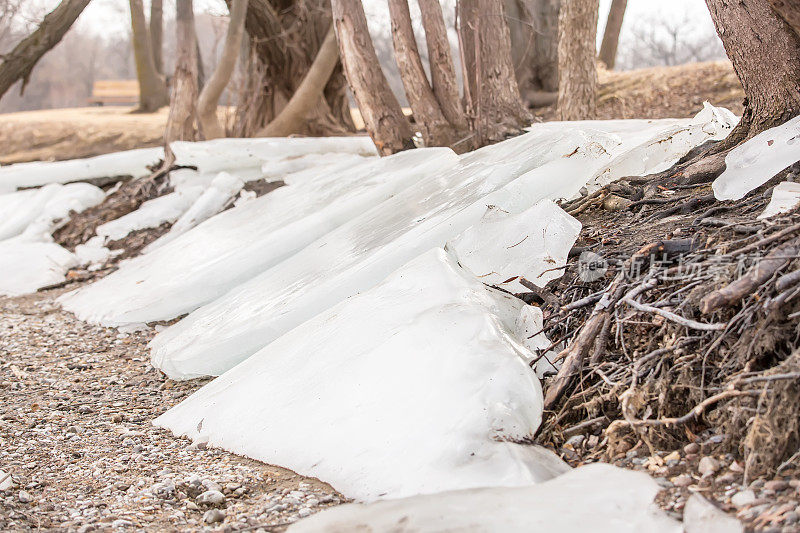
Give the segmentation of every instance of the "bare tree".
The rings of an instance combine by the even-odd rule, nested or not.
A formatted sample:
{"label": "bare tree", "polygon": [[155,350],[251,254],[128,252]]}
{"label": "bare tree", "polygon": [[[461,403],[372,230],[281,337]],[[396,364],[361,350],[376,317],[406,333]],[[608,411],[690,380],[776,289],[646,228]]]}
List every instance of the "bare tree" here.
{"label": "bare tree", "polygon": [[177,61],[172,83],[170,110],[165,133],[165,143],[179,140],[195,140],[195,129],[194,125],[196,116],[195,105],[198,94],[198,66],[197,48],[192,0],[176,0],[177,51]]}
{"label": "bare tree", "polygon": [[149,24],[154,64],[157,71],[163,75],[163,0],[151,0],[150,20]]}
{"label": "bare tree", "polygon": [[537,107],[556,103],[558,87],[558,52],[557,54],[559,0],[504,0],[506,21],[510,32],[512,59],[521,96],[527,107]]}
{"label": "bare tree", "polygon": [[152,112],[167,104],[169,100],[166,84],[163,78],[156,69],[149,31],[145,19],[144,10],[142,0],[129,0],[131,16],[133,47],[140,92],[139,111],[144,112]]}
{"label": "bare tree", "polygon": [[22,79],[22,90],[24,90],[32,70],[41,57],[59,43],[89,2],[89,0],[64,0],[52,11],[46,15],[36,30],[30,35],[24,39],[10,52],[2,56],[3,61],[0,65],[0,98],[4,95],[14,83]]}
{"label": "bare tree", "polygon": [[558,110],[562,120],[581,120],[594,118],[596,111],[597,70],[596,65],[596,35],[598,16],[598,0],[562,0],[559,18],[559,72],[560,80],[559,87]]}
{"label": "bare tree", "polygon": [[368,30],[366,18],[360,0],[332,0],[333,19],[339,45],[340,55],[348,81],[360,110],[367,129],[380,153],[389,154],[413,147],[411,128],[390,88],[382,71]]}
{"label": "bare tree", "polygon": [[211,77],[200,94],[197,107],[198,119],[203,136],[208,140],[225,136],[225,130],[220,123],[217,113],[220,98],[232,75],[241,51],[242,41],[244,33],[244,24],[247,11],[248,0],[232,0],[230,10],[230,18],[225,41],[221,57]]}
{"label": "bare tree", "polygon": [[12,35],[12,26],[22,6],[22,0],[0,0],[0,54],[5,50],[5,45]]}
{"label": "bare tree", "polygon": [[792,30],[789,24],[772,9],[769,0],[740,0],[734,3],[721,0],[705,0],[724,46],[744,89],[746,97],[743,117],[730,136],[717,147],[717,152],[723,151],[769,128],[782,123],[800,114],[800,36]]}
{"label": "bare tree", "polygon": [[[416,122],[420,129],[426,145],[435,146],[446,146],[457,140],[454,130],[443,114],[423,67],[413,29],[407,0],[388,0],[391,19],[391,26],[396,60],[407,96]],[[438,68],[434,63],[431,67],[434,72]]]}
{"label": "bare tree", "polygon": [[615,66],[620,34],[627,5],[627,0],[612,0],[604,32],[601,46],[599,54],[599,59],[606,65],[608,69],[613,70]]}
{"label": "bare tree", "polygon": [[464,96],[468,112],[472,119],[475,144],[480,145],[498,141],[518,132],[530,122],[530,115],[522,102],[512,62],[510,32],[506,23],[502,0],[459,0],[458,5],[458,30],[464,80]]}
{"label": "bare tree", "polygon": [[800,3],[796,0],[769,0],[770,3],[773,9],[786,21],[796,34],[800,35]]}

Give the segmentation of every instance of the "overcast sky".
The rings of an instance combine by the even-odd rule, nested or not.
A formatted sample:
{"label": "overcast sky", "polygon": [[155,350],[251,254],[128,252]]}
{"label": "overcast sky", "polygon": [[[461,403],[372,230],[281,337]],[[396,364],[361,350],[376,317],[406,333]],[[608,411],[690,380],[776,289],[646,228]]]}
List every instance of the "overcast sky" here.
{"label": "overcast sky", "polygon": [[[693,20],[711,26],[711,21],[704,0],[670,0],[666,2],[662,0],[629,0],[624,29],[644,19],[656,17],[675,18],[683,19],[687,15]],[[127,13],[128,5],[128,0],[92,0],[82,17],[80,23],[95,30],[99,33],[127,31],[129,20]],[[219,12],[225,12],[224,2],[220,0],[196,0],[196,9],[210,9]],[[385,0],[364,0],[368,11],[372,12],[385,10]],[[611,0],[600,0],[600,26],[602,30]],[[166,0],[167,9],[172,9],[174,2]]]}

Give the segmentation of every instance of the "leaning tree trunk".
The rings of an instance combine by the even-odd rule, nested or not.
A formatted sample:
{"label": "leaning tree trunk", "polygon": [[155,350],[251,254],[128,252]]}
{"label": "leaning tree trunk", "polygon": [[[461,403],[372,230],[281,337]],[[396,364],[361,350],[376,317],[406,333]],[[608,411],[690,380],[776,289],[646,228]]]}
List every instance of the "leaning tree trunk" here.
{"label": "leaning tree trunk", "polygon": [[433,93],[445,118],[453,127],[460,137],[465,135],[467,131],[467,123],[463,108],[461,104],[455,69],[441,6],[438,0],[418,0],[425,35],[430,67]]}
{"label": "leaning tree trunk", "polygon": [[[282,111],[304,79],[324,40],[332,21],[329,0],[250,0],[245,23],[249,49],[246,69],[245,90],[240,95],[232,133],[237,136],[251,136],[257,134]],[[355,130],[351,115],[346,82],[341,65],[337,64],[325,87],[323,94],[307,117],[301,133],[307,135],[343,135]],[[232,0],[227,0],[229,8]]]}
{"label": "leaning tree trunk", "polygon": [[582,120],[594,118],[596,114],[596,96],[597,80],[596,57],[596,32],[598,17],[598,0],[562,0],[559,18],[559,73],[560,77],[558,106],[560,118],[564,120]]}
{"label": "leaning tree trunk", "polygon": [[153,56],[156,71],[163,75],[163,0],[151,0],[150,20],[149,25]]}
{"label": "leaning tree trunk", "polygon": [[200,94],[197,106],[197,114],[201,132],[205,139],[213,139],[225,136],[225,131],[220,122],[217,112],[220,98],[231,78],[241,51],[245,17],[247,12],[248,0],[232,0],[230,11],[230,19],[222,54],[215,70]]}
{"label": "leaning tree trunk", "polygon": [[3,61],[0,65],[0,98],[18,81],[22,79],[22,90],[24,90],[33,68],[41,57],[61,41],[63,37],[86,7],[90,0],[63,0],[55,9],[46,15],[37,29],[30,35],[24,39],[10,52],[1,56]]}
{"label": "leaning tree trunk", "polygon": [[800,3],[796,0],[769,0],[770,3],[773,9],[786,21],[796,34],[800,35]]}
{"label": "leaning tree trunk", "polygon": [[620,34],[628,0],[613,0],[610,8],[599,54],[599,58],[606,66],[609,70],[613,70],[615,66]]}
{"label": "leaning tree trunk", "polygon": [[195,140],[195,103],[197,99],[198,89],[197,52],[195,27],[192,0],[177,0],[176,4],[177,50],[177,61],[172,83],[170,110],[165,133],[165,144],[180,140]]}
{"label": "leaning tree trunk", "polygon": [[142,0],[129,0],[131,16],[133,49],[140,92],[138,112],[152,112],[169,103],[169,98],[165,82],[156,69],[152,49],[152,45],[144,14],[144,10]]}
{"label": "leaning tree trunk", "polygon": [[502,140],[510,135],[518,133],[530,122],[531,117],[522,102],[512,61],[510,34],[505,18],[502,0],[459,0],[458,5],[458,27],[465,78],[464,88],[465,100],[472,119],[475,139],[478,146]]}
{"label": "leaning tree trunk", "polygon": [[[416,124],[420,128],[424,142],[429,146],[447,146],[456,141],[456,133],[445,117],[434,94],[421,61],[413,29],[407,0],[388,0],[391,22],[391,28],[396,60],[404,87]],[[431,62],[432,70],[438,67]]]}
{"label": "leaning tree trunk", "polygon": [[340,55],[346,76],[362,115],[367,130],[381,154],[388,155],[414,146],[409,122],[405,117],[395,96],[392,92],[381,68],[369,32],[361,0],[332,0],[333,18],[339,45]]}
{"label": "leaning tree trunk", "polygon": [[311,112],[319,99],[322,95],[325,87],[339,60],[339,53],[334,29],[331,27],[315,59],[302,82],[284,109],[279,113],[277,117],[258,133],[258,137],[283,137],[302,131],[306,118]]}
{"label": "leaning tree trunk", "polygon": [[785,20],[772,9],[768,0],[705,0],[719,35],[745,92],[745,107],[742,119],[726,140],[719,144],[715,152],[721,152],[769,128],[782,123],[800,114],[800,39]]}

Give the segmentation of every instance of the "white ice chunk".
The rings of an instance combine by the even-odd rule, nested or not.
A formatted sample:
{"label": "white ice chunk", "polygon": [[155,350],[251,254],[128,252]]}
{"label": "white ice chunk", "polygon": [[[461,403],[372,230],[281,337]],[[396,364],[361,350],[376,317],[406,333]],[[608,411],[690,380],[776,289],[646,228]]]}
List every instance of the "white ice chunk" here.
{"label": "white ice chunk", "polygon": [[176,221],[203,193],[203,187],[197,186],[192,187],[184,186],[180,190],[146,201],[138,209],[119,218],[103,224],[97,227],[96,234],[110,241],[124,238],[130,233],[138,230],[157,227],[164,223],[170,223]]}
{"label": "white ice chunk", "polygon": [[527,487],[511,488],[496,487],[447,492],[439,494],[363,504],[349,504],[330,509],[296,523],[288,528],[289,533],[376,532],[402,531],[420,533],[464,532],[477,533],[682,533],[681,525],[656,508],[653,501],[660,488],[648,475],[598,463],[580,467],[547,482]]}
{"label": "white ice chunk", "polygon": [[30,242],[16,238],[0,242],[0,295],[16,296],[36,291],[39,288],[64,281],[67,270],[77,265],[77,258],[67,250],[52,242]]}
{"label": "white ice chunk", "polygon": [[481,282],[512,291],[528,290],[519,283],[523,278],[541,287],[562,275],[568,254],[580,233],[581,223],[569,215],[550,200],[543,200],[521,213],[515,214],[505,211],[502,206],[490,205],[480,222],[469,228],[456,238],[448,243],[448,248],[454,252],[460,264],[475,274]]}
{"label": "white ice chunk", "polygon": [[705,101],[704,109],[689,121],[678,124],[661,131],[638,146],[614,158],[609,165],[590,179],[586,186],[591,192],[621,178],[631,176],[640,176],[660,172],[670,168],[692,149],[708,141],[724,139],[737,124],[738,118],[725,108],[717,108]]}
{"label": "white ice chunk", "polygon": [[764,219],[780,214],[791,212],[800,204],[800,183],[784,181],[777,185],[773,190],[771,200],[762,213],[757,217],[759,220]]}
{"label": "white ice chunk", "polygon": [[370,138],[365,136],[346,137],[302,138],[264,138],[248,139],[228,138],[202,142],[175,142],[170,145],[175,154],[177,164],[196,167],[199,172],[206,173],[248,167],[259,167],[267,162],[312,154],[345,153],[360,155],[376,155],[376,149]]}
{"label": "white ice chunk", "polygon": [[14,191],[18,188],[39,186],[51,183],[65,183],[96,178],[123,176],[142,177],[150,174],[147,166],[156,163],[163,155],[163,148],[147,148],[102,155],[90,158],[55,162],[41,162],[21,163],[0,167],[0,192]]}
{"label": "white ice chunk", "polygon": [[173,240],[180,235],[223,210],[239,192],[244,185],[243,181],[237,177],[226,172],[221,172],[214,179],[210,185],[182,216],[174,223],[169,232],[148,246],[146,253]]}
{"label": "white ice chunk", "polygon": [[387,158],[337,157],[335,163],[323,164],[286,177],[287,186],[215,216],[168,243],[121,265],[119,270],[95,283],[63,298],[62,303],[84,319],[115,325],[127,322],[146,322],[172,318],[213,300],[232,288],[271,267],[323,235],[408,186],[457,164],[459,157],[446,147],[402,152]]}
{"label": "white ice chunk", "polygon": [[95,236],[89,239],[86,243],[77,245],[74,252],[78,262],[81,265],[99,265],[107,261],[111,255],[111,251],[104,246],[104,237]]}
{"label": "white ice chunk", "polygon": [[754,189],[762,185],[782,170],[800,160],[800,115],[783,124],[763,132],[733,149],[726,157],[726,170],[713,183],[714,196],[719,200],[738,200]]}
{"label": "white ice chunk", "polygon": [[156,419],[155,424],[191,438],[329,482],[344,495],[365,501],[484,486],[518,486],[544,481],[569,469],[551,451],[514,442],[529,442],[541,422],[543,401],[540,383],[525,361],[530,352],[516,340],[532,333],[518,330],[524,303],[510,295],[484,286],[441,249],[434,249],[413,260],[370,291],[356,295],[293,330]]}
{"label": "white ice chunk", "polygon": [[[567,131],[559,134],[533,132],[474,152],[448,171],[431,175],[324,236],[297,253],[236,288],[157,335],[151,343],[154,363],[169,366],[172,359],[193,370],[193,375],[170,374],[175,378],[218,373],[232,367],[284,333],[349,296],[369,289],[403,264],[432,247],[441,246],[481,219],[488,205],[513,205],[521,211],[546,197],[559,197],[566,191],[577,191],[587,176],[607,161],[607,152],[595,149],[598,144],[615,142],[606,136]],[[526,171],[525,187],[517,187],[512,181]],[[95,309],[111,296],[97,296]],[[510,182],[513,193],[503,189]],[[67,301],[67,307],[74,311],[76,307]],[[81,311],[90,307],[83,303]]]}

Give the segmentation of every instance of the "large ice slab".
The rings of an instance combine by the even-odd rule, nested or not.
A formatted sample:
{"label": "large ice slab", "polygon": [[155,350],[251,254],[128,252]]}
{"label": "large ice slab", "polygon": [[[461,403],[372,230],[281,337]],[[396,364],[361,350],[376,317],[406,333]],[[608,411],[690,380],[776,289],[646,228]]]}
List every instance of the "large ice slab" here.
{"label": "large ice slab", "polygon": [[800,160],[800,115],[781,125],[763,132],[733,149],[726,157],[726,170],[713,183],[714,196],[719,200],[737,200],[742,198],[749,192],[765,183],[782,170]]}
{"label": "large ice slab", "polygon": [[77,259],[73,254],[53,242],[29,242],[18,237],[0,242],[0,295],[15,296],[33,292],[42,287],[61,282],[65,279],[65,274],[68,269],[77,265]]}
{"label": "large ice slab", "polygon": [[333,508],[298,522],[289,527],[289,533],[379,532],[400,531],[419,533],[461,532],[480,533],[500,532],[507,533],[587,533],[682,533],[683,527],[656,507],[653,501],[660,489],[655,481],[644,473],[626,470],[605,464],[594,464],[580,467],[545,483],[521,488],[486,488],[458,491],[364,504],[350,504]]}
{"label": "large ice slab", "polygon": [[325,158],[319,165],[285,177],[286,186],[213,217],[171,241],[121,265],[119,270],[88,287],[62,298],[63,305],[84,319],[112,325],[170,319],[217,298],[233,287],[266,270],[326,233],[421,179],[429,177],[457,164],[459,158],[450,150],[443,147],[404,152],[387,158],[367,158],[356,156]]}
{"label": "large ice slab", "polygon": [[222,448],[327,481],[347,496],[366,501],[480,486],[520,486],[546,480],[568,469],[555,455],[539,447],[515,443],[530,442],[542,419],[542,392],[537,378],[526,362],[531,354],[518,340],[539,333],[529,315],[540,311],[509,295],[486,287],[441,249],[432,249],[403,267],[370,291],[356,295],[298,327],[209,384],[156,420],[157,425]]}
{"label": "large ice slab", "polygon": [[560,132],[533,132],[468,154],[457,167],[429,176],[329,233],[292,256],[191,314],[155,337],[151,344],[155,364],[170,367],[170,360],[181,361],[184,368],[192,368],[193,374],[170,374],[176,378],[218,373],[230,368],[284,333],[347,297],[370,288],[403,264],[432,247],[440,246],[480,220],[489,205],[501,205],[508,211],[523,211],[544,198],[558,198],[576,193],[590,175],[607,162],[618,141],[606,135],[576,131]]}

